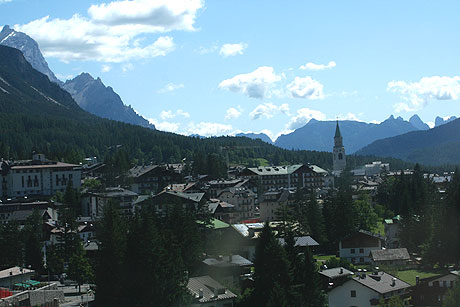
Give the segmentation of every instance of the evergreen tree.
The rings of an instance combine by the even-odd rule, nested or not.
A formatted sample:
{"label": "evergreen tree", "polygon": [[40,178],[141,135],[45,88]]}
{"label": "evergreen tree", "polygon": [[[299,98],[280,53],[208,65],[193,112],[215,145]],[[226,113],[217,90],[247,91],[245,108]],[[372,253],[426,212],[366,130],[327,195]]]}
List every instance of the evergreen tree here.
{"label": "evergreen tree", "polygon": [[1,269],[4,269],[15,266],[22,266],[23,264],[22,249],[23,251],[23,242],[21,239],[21,233],[19,228],[19,224],[15,221],[11,221],[5,224],[0,224],[0,265]]}
{"label": "evergreen tree", "polygon": [[43,222],[38,210],[34,210],[31,216],[28,217],[22,232],[24,244],[24,265],[29,266],[33,269],[38,273],[44,272],[43,271],[42,232]]}
{"label": "evergreen tree", "polygon": [[324,220],[322,212],[317,200],[316,195],[314,191],[310,192],[310,197],[307,203],[307,216],[308,222],[312,237],[321,245],[326,244],[327,240],[324,223]]}
{"label": "evergreen tree", "polygon": [[327,305],[325,296],[321,289],[321,285],[318,272],[318,268],[315,261],[309,248],[307,248],[304,254],[302,266],[304,266],[300,272],[303,281],[302,296],[303,299],[302,306],[311,307],[321,307]]}
{"label": "evergreen tree", "polygon": [[92,281],[93,275],[92,268],[87,257],[86,258],[86,253],[84,249],[82,243],[78,242],[75,250],[69,261],[69,266],[67,272],[69,278],[76,281],[79,287],[79,294],[81,291],[81,284]]}
{"label": "evergreen tree", "polygon": [[[285,297],[291,297],[290,293],[291,277],[289,274],[289,264],[284,250],[280,245],[278,241],[275,237],[267,222],[265,225],[257,243],[254,261],[254,282],[255,288],[253,294],[253,301],[256,306],[267,306],[269,298],[266,293],[271,293],[275,287],[276,283],[283,287],[282,291]],[[276,297],[281,297],[278,293]]]}
{"label": "evergreen tree", "polygon": [[124,275],[123,265],[125,260],[126,244],[126,230],[124,226],[124,222],[119,214],[119,207],[117,203],[110,201],[104,206],[103,213],[103,218],[97,226],[98,237],[100,242],[99,247],[99,252],[98,263],[96,269],[96,283],[97,287],[96,298],[96,304],[99,306],[119,306],[123,300],[124,296],[122,279]]}
{"label": "evergreen tree", "polygon": [[458,280],[454,283],[454,287],[447,292],[443,305],[445,307],[456,307],[460,306],[460,281]]}

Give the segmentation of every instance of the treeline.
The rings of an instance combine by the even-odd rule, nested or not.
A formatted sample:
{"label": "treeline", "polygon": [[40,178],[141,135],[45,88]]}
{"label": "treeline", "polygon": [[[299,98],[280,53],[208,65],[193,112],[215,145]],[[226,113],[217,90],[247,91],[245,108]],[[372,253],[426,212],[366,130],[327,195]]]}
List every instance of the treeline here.
{"label": "treeline", "polygon": [[420,166],[416,165],[413,174],[409,175],[402,174],[394,177],[388,177],[378,188],[377,201],[392,213],[401,215],[400,230],[400,237],[401,245],[407,248],[411,252],[420,254],[427,265],[444,267],[450,264],[457,263],[460,259],[460,216],[460,173],[456,170],[451,182],[447,184],[445,192],[440,193],[430,178],[424,178]]}

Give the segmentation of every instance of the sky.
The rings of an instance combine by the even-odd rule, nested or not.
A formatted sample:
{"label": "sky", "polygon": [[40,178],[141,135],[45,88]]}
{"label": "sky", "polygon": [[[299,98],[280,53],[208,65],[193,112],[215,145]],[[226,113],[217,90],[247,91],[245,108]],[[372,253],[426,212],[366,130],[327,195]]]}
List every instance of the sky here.
{"label": "sky", "polygon": [[157,129],[183,134],[214,135],[231,135],[241,132],[263,132],[274,139],[306,124],[310,119],[325,120],[346,119],[377,123],[393,115],[408,119],[415,114],[432,126],[436,116],[460,116],[460,42],[458,38],[460,1],[309,1],[287,0],[283,1],[257,0],[138,0],[106,1],[70,0],[0,0],[0,20],[35,39],[54,73],[62,80],[73,78],[82,72],[88,72],[113,88],[125,103],[156,125]]}

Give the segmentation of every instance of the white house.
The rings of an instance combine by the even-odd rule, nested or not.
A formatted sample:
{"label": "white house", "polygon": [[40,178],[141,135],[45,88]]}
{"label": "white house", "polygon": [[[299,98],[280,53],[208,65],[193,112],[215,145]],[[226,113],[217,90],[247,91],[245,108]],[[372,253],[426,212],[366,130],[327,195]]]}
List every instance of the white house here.
{"label": "white house", "polygon": [[381,299],[387,300],[394,296],[400,296],[404,301],[409,299],[408,291],[411,286],[407,283],[392,276],[384,272],[379,272],[373,274],[367,275],[363,273],[358,276],[352,278],[328,292],[328,299],[329,307],[359,307],[376,306]]}
{"label": "white house", "polygon": [[372,259],[371,260],[370,254],[372,250],[378,250],[382,249],[382,244],[383,238],[379,235],[367,231],[361,230],[348,236],[339,242],[339,254],[340,258],[344,258],[353,263],[371,263]]}

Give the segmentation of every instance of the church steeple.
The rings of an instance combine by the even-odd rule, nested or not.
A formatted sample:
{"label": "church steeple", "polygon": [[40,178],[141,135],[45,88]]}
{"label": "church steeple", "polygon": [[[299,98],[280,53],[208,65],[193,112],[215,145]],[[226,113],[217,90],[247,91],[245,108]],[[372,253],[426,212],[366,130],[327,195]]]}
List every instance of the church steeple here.
{"label": "church steeple", "polygon": [[343,141],[339,126],[338,119],[336,123],[336,128],[334,137],[333,158],[333,170],[336,175],[340,174],[340,172],[344,170],[346,166],[346,164],[345,149],[343,145]]}

